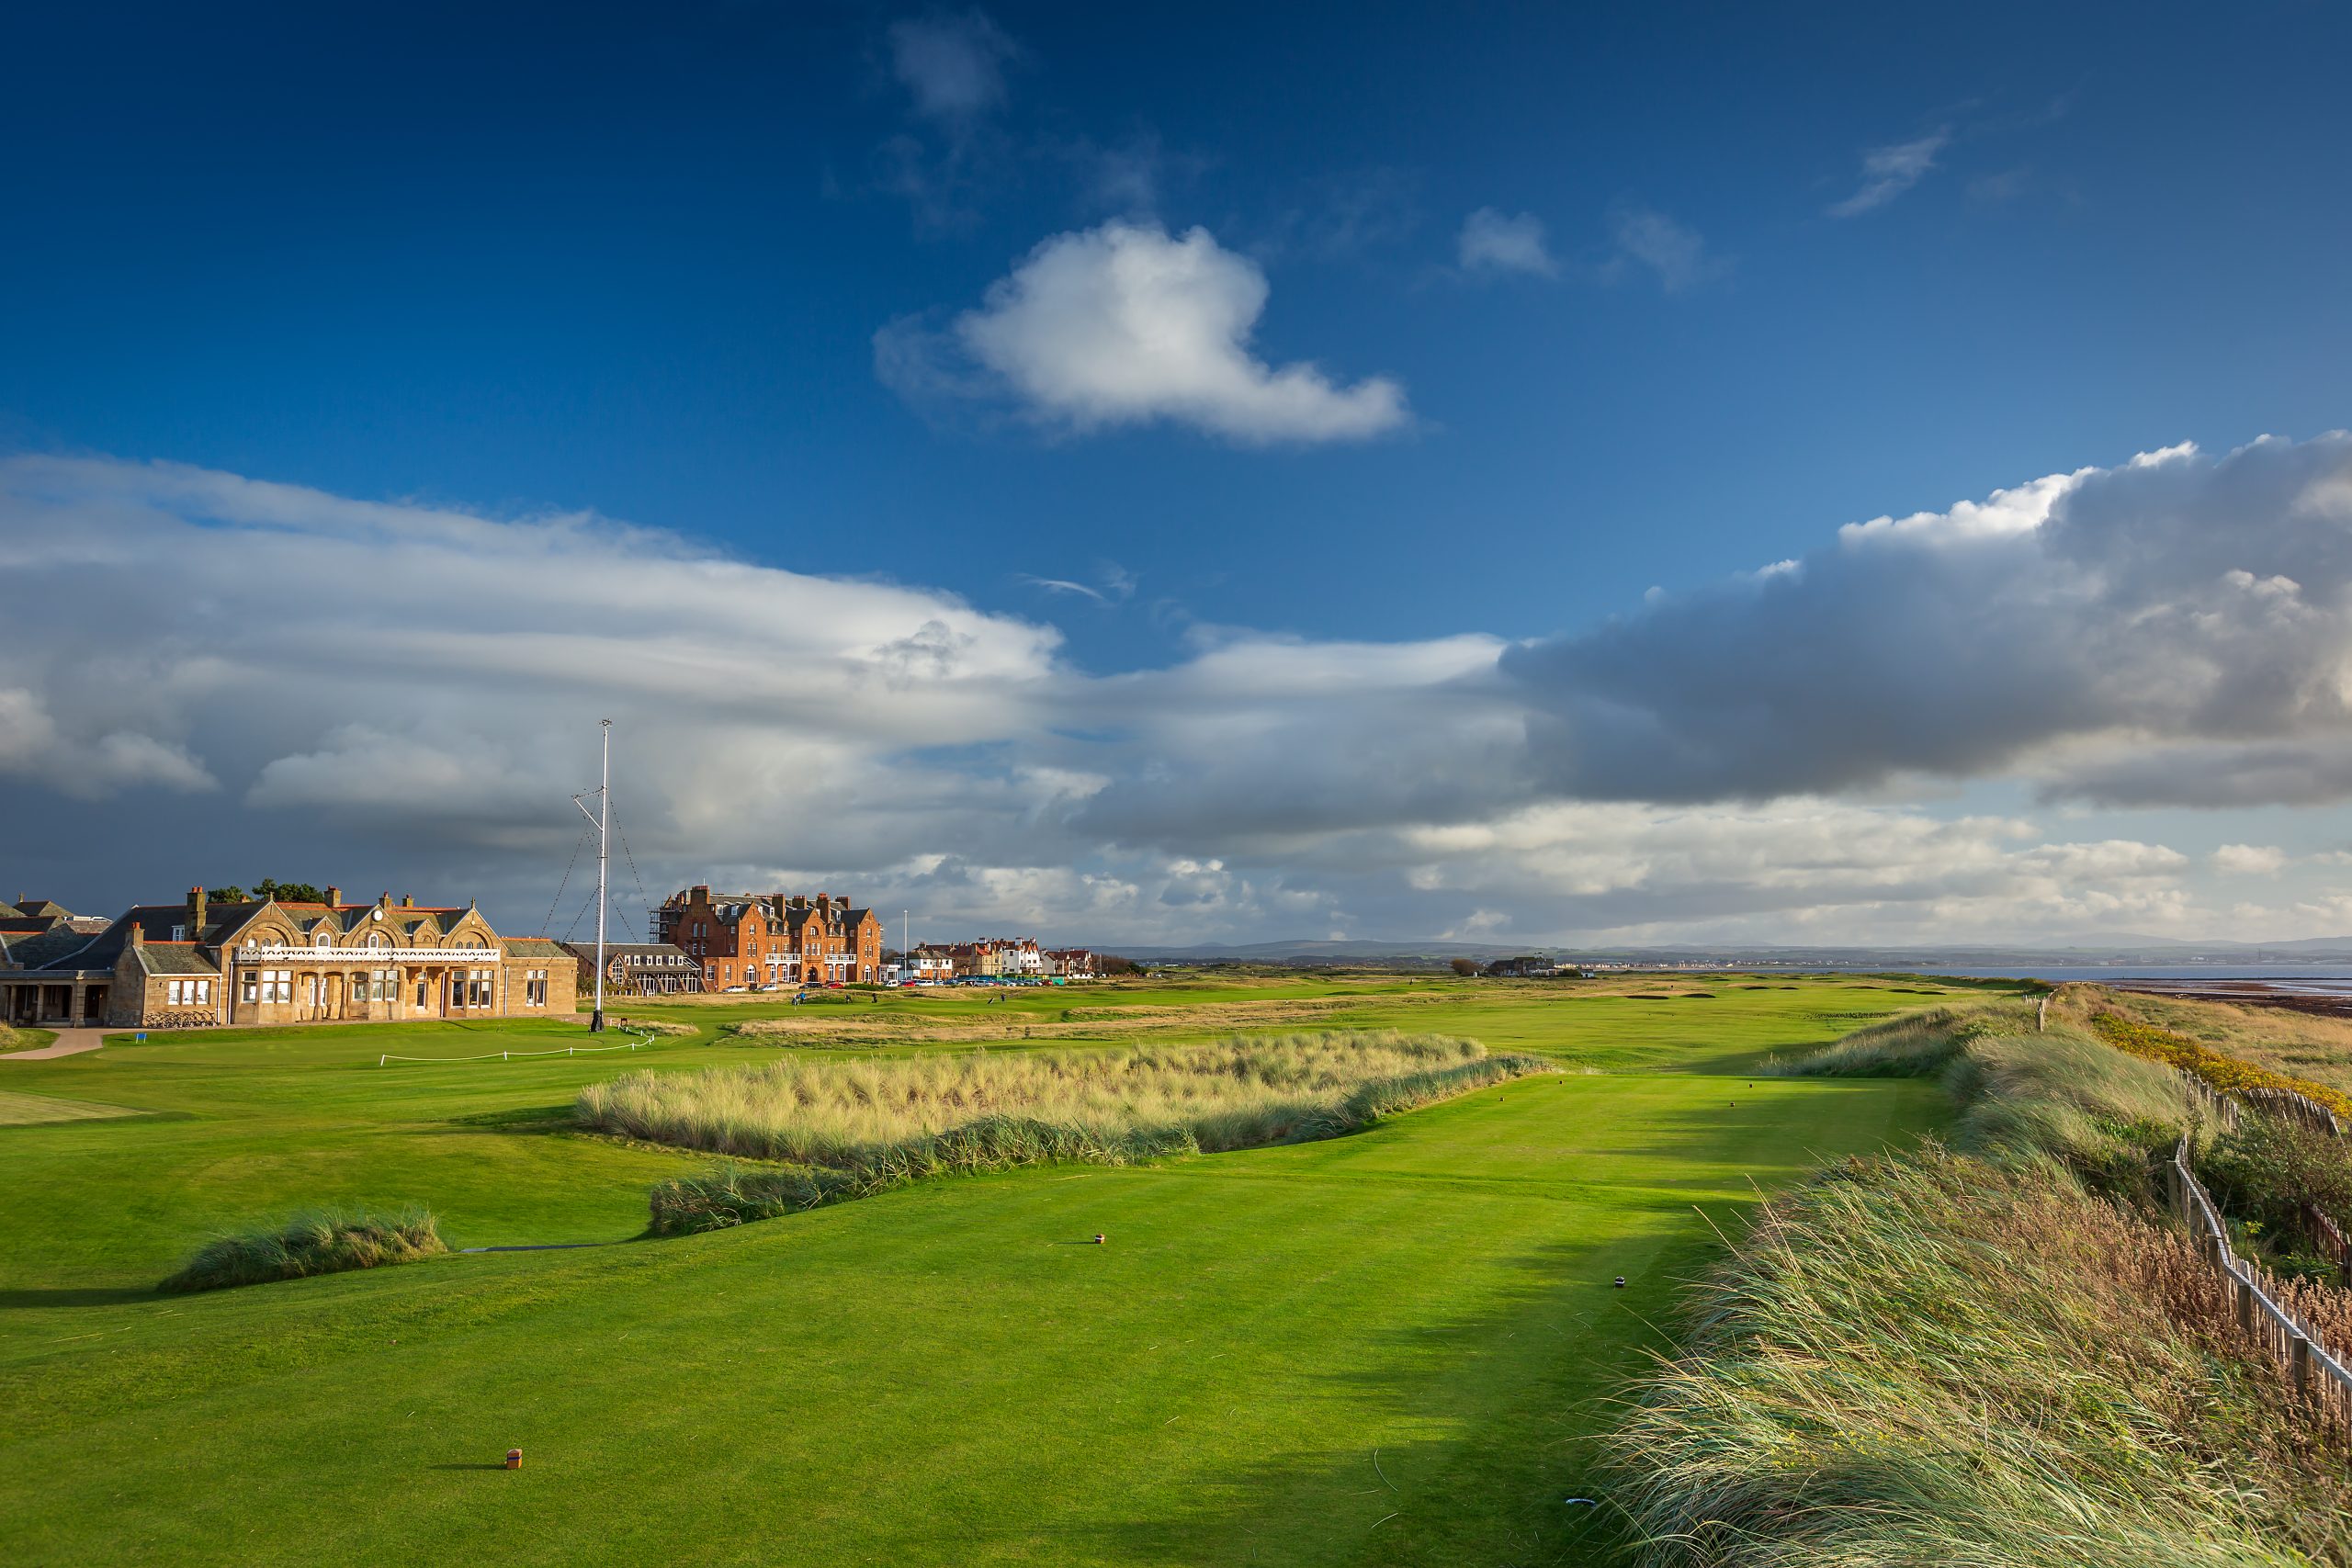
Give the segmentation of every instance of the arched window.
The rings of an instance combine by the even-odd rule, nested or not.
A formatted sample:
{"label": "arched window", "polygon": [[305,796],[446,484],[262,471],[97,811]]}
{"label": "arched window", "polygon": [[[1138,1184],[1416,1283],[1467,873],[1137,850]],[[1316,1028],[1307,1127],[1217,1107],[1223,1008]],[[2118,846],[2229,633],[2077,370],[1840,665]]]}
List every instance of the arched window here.
{"label": "arched window", "polygon": [[315,948],[326,948],[332,946],[332,938],[329,932],[323,930],[320,930],[314,934],[313,944]]}
{"label": "arched window", "polygon": [[371,932],[367,939],[367,946],[371,949],[379,950],[387,946],[386,939],[381,932]]}

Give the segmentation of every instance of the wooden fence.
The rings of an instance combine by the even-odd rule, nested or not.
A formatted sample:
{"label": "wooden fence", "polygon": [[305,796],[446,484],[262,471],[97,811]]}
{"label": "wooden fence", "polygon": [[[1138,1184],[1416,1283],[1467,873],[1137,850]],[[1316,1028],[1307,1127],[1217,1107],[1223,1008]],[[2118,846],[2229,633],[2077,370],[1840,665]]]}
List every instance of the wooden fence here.
{"label": "wooden fence", "polygon": [[2352,1285],[2352,1243],[2331,1216],[2315,1205],[2306,1202],[2302,1209],[2303,1218],[2320,1242],[2323,1249],[2336,1268],[2338,1285]]}
{"label": "wooden fence", "polygon": [[2241,1112],[2236,1100],[2222,1093],[2196,1076],[2175,1066],[2172,1070],[2185,1098],[2225,1131],[2236,1131],[2240,1125]]}
{"label": "wooden fence", "polygon": [[2279,1300],[2284,1294],[2275,1275],[2255,1260],[2237,1258],[2230,1246],[2227,1229],[2213,1201],[2189,1168],[2189,1140],[2184,1134],[2168,1168],[2168,1181],[2175,1210],[2188,1225],[2200,1256],[2227,1280],[2239,1326],[2245,1337],[2285,1365],[2292,1386],[2325,1414],[2352,1427],[2352,1372]]}
{"label": "wooden fence", "polygon": [[2313,1130],[2340,1136],[2344,1129],[2335,1114],[2325,1106],[2295,1090],[2282,1088],[2248,1088],[2234,1091],[2253,1107],[2273,1116],[2297,1122]]}

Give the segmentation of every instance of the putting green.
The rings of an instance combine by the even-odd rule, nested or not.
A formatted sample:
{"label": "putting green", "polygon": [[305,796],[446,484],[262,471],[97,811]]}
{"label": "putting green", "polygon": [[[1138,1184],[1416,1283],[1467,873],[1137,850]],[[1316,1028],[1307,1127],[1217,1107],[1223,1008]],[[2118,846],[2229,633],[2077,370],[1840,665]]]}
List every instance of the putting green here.
{"label": "putting green", "polygon": [[[1904,1140],[1941,1115],[1937,1091],[1913,1081],[1742,1078],[1759,1050],[1817,1041],[1925,996],[1826,984],[1671,1002],[1462,989],[1457,1002],[1413,1006],[1410,1023],[1613,1065],[1490,1089],[1340,1140],[1121,1169],[1058,1168],[945,1181],[725,1234],[565,1252],[499,1253],[176,1300],[145,1291],[200,1226],[323,1199],[423,1200],[446,1213],[455,1244],[619,1238],[641,1224],[643,1186],[684,1157],[545,1131],[570,1088],[625,1067],[553,1061],[375,1071],[389,1030],[175,1041],[40,1066],[85,1088],[134,1082],[187,1120],[22,1128],[0,1143],[0,1180],[40,1200],[0,1210],[0,1395],[15,1414],[1,1447],[0,1560],[209,1562],[1291,1563],[1577,1561],[1592,1435],[1675,1299],[1758,1191],[1794,1179],[1815,1158]],[[740,1047],[687,1043],[661,1053],[665,1066],[744,1059]],[[526,1450],[520,1473],[492,1468],[510,1445]]]}

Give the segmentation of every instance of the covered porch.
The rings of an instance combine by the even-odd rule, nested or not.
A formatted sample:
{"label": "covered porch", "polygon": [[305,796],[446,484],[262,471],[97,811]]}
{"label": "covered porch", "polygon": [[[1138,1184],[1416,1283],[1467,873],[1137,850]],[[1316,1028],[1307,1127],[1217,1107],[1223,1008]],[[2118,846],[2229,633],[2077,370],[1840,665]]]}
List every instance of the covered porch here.
{"label": "covered porch", "polygon": [[29,971],[12,974],[0,972],[0,1021],[17,1027],[75,1027],[105,1021],[112,975],[106,971],[67,972]]}

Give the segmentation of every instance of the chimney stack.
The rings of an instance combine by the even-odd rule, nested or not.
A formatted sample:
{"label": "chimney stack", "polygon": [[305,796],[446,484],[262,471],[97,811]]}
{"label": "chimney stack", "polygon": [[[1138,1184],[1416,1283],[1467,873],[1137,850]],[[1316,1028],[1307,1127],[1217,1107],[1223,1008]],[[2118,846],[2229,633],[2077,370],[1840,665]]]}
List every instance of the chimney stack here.
{"label": "chimney stack", "polygon": [[130,924],[129,934],[129,945],[134,949],[143,947],[143,928],[134,917]]}
{"label": "chimney stack", "polygon": [[201,940],[201,932],[206,923],[208,901],[205,888],[199,885],[191,888],[187,899],[188,925],[192,940]]}
{"label": "chimney stack", "polygon": [[341,887],[331,886],[326,891],[326,901],[329,906],[339,908],[343,903]]}
{"label": "chimney stack", "polygon": [[413,908],[413,895],[403,895],[400,905],[404,908]]}

